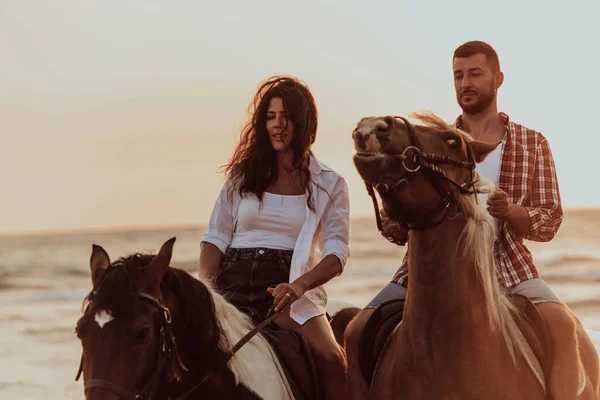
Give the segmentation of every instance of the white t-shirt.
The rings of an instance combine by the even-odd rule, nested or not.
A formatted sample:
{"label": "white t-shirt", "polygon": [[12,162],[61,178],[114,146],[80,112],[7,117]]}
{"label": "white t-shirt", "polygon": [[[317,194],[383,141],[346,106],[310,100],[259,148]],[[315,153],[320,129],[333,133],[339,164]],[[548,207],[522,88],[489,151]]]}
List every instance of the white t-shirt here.
{"label": "white t-shirt", "polygon": [[[486,179],[493,183],[496,188],[499,184],[499,178],[501,158],[501,152],[502,146],[498,145],[491,153],[489,153],[482,163],[477,164],[475,169],[479,176]],[[487,193],[478,194],[480,199],[485,208],[486,206],[488,195]]]}
{"label": "white t-shirt", "polygon": [[241,199],[237,216],[237,223],[230,248],[255,248],[259,247],[288,250],[293,250],[299,234],[306,219],[306,195],[281,195],[264,192],[262,206],[257,197],[251,194]]}

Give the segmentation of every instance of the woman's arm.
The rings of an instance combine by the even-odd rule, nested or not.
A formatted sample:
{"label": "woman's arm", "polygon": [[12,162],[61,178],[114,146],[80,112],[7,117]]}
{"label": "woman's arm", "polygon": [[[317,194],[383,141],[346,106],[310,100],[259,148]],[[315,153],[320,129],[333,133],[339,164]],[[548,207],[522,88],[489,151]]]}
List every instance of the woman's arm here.
{"label": "woman's arm", "polygon": [[202,242],[199,260],[199,268],[198,270],[199,278],[212,282],[213,278],[217,272],[220,265],[223,254],[219,248],[213,244],[208,242]]}
{"label": "woman's arm", "polygon": [[209,222],[208,230],[205,233],[201,245],[198,269],[199,278],[203,278],[212,280],[218,269],[223,255],[227,250],[232,241],[234,226],[232,206],[228,192],[230,185],[228,181],[223,187],[215,203]]}

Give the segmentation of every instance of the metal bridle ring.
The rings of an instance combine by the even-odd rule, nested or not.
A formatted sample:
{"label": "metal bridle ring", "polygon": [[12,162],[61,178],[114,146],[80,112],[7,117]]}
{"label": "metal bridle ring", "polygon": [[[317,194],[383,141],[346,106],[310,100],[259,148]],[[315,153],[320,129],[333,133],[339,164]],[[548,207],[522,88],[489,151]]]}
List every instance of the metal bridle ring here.
{"label": "metal bridle ring", "polygon": [[386,193],[389,191],[389,187],[387,184],[383,183],[380,183],[375,186],[375,187],[378,192],[382,193]]}
{"label": "metal bridle ring", "polygon": [[[421,152],[420,149],[414,146],[410,146],[406,147],[402,154],[402,164],[406,171],[411,172],[417,172],[421,167],[421,165],[417,162],[417,158]],[[416,167],[414,168],[409,168],[406,164],[406,160],[409,159],[409,158],[407,154],[409,150],[413,150],[415,153],[413,157],[412,156],[412,161]]]}

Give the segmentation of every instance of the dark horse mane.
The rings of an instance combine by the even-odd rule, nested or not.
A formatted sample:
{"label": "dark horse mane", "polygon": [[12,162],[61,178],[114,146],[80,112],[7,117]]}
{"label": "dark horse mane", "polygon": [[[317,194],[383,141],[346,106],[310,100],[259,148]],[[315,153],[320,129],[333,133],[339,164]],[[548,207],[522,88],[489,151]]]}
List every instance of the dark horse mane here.
{"label": "dark horse mane", "polygon": [[[164,302],[169,301],[169,296],[173,296],[176,309],[172,311],[174,328],[183,334],[178,338],[180,350],[184,348],[188,356],[199,356],[202,351],[202,358],[207,358],[206,349],[220,350],[219,344],[225,340],[222,329],[217,319],[213,300],[208,288],[200,281],[196,279],[186,272],[177,268],[169,267],[161,283],[161,290]],[[87,308],[92,298],[97,309],[109,309],[114,317],[132,317],[133,310],[131,306],[136,299],[139,290],[135,277],[139,270],[149,265],[156,255],[135,253],[131,255],[117,259],[104,271],[97,281],[94,288],[84,299],[83,307]],[[214,354],[217,358],[220,354]]]}

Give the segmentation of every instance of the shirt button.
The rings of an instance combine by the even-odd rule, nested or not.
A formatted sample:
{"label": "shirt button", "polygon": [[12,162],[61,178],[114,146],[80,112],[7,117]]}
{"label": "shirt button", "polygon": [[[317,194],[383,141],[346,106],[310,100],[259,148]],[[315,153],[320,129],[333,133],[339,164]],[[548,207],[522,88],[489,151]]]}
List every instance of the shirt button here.
{"label": "shirt button", "polygon": [[257,252],[262,255],[263,253],[264,255],[264,251],[265,250],[261,249]]}

